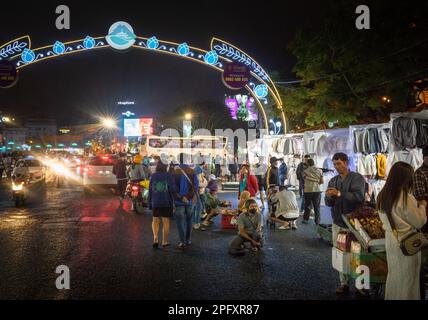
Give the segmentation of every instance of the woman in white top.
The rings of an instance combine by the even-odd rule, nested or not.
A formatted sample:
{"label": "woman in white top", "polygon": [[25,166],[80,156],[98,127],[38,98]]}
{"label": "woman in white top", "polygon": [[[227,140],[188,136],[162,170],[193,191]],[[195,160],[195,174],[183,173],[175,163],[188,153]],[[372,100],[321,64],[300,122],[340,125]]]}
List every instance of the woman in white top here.
{"label": "woman in white top", "polygon": [[[422,201],[418,203],[411,193],[413,182],[414,171],[410,164],[403,162],[397,162],[391,169],[387,180],[377,199],[377,205],[385,232],[386,249],[388,269],[385,298],[387,300],[420,300],[420,286],[421,252],[411,256],[405,256],[400,249],[400,244],[398,239],[402,239],[410,233],[415,231],[423,226],[427,222],[426,209],[427,201]],[[396,229],[398,238],[393,234],[389,219],[392,219]]]}
{"label": "woman in white top", "polygon": [[287,190],[285,186],[280,186],[279,192],[273,193],[271,197],[271,201],[276,205],[276,209],[273,215],[270,216],[270,220],[281,223],[283,225],[278,229],[286,230],[290,230],[290,223],[293,230],[297,230],[297,226],[296,221],[299,217],[299,210],[295,193],[292,191]]}

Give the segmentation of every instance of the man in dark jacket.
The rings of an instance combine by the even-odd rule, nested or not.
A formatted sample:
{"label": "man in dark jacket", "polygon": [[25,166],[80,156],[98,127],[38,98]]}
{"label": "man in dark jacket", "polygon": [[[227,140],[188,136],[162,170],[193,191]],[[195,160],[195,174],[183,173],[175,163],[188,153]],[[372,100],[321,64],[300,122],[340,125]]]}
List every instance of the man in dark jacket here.
{"label": "man in dark jacket", "polygon": [[[365,197],[365,181],[362,175],[358,173],[349,171],[349,160],[347,155],[343,153],[336,153],[332,158],[335,169],[339,174],[331,179],[328,185],[325,197],[325,201],[326,205],[332,208],[332,212],[333,224],[332,228],[333,238],[333,244],[336,248],[337,242],[337,237],[340,232],[348,230],[342,218],[342,214],[347,214],[352,212],[364,204]],[[347,275],[340,273],[339,272],[341,285],[336,291],[337,294],[344,294],[349,292],[349,279]]]}
{"label": "man in dark jacket", "polygon": [[288,170],[287,166],[284,160],[283,161],[282,159],[281,164],[279,167],[279,175],[280,185],[283,186],[286,179],[287,178]]}
{"label": "man in dark jacket", "polygon": [[270,160],[270,166],[267,171],[266,176],[266,186],[269,187],[269,185],[273,185],[278,186],[280,185],[279,173],[278,166],[278,161],[281,160],[275,157],[272,157]]}
{"label": "man in dark jacket", "polygon": [[119,159],[115,164],[113,167],[113,173],[116,177],[117,181],[117,191],[119,195],[119,200],[120,206],[121,208],[123,204],[123,200],[127,185],[128,180],[127,173],[126,160],[126,155],[121,154]]}
{"label": "man in dark jacket", "polygon": [[305,155],[301,163],[297,166],[296,173],[297,178],[299,182],[299,193],[301,200],[301,207],[300,211],[304,213],[305,208],[304,193],[304,172],[308,167],[307,161],[310,159],[310,155]]}
{"label": "man in dark jacket", "polygon": [[174,194],[176,211],[175,211],[177,222],[177,227],[180,239],[179,248],[182,249],[191,244],[192,214],[193,205],[195,205],[194,200],[198,196],[199,184],[197,175],[193,169],[188,164],[190,161],[190,157],[186,157],[184,154],[180,154],[179,158],[180,164],[175,166],[173,171],[174,179]]}

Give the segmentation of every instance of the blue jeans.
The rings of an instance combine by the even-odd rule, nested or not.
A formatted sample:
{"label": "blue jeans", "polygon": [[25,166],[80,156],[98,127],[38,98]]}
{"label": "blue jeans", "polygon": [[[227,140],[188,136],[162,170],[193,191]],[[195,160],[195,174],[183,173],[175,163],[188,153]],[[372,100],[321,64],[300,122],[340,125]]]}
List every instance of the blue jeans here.
{"label": "blue jeans", "polygon": [[191,205],[186,205],[184,206],[176,206],[176,210],[175,212],[177,223],[177,227],[180,240],[181,243],[185,243],[189,241],[190,241],[192,226],[192,211],[193,206]]}
{"label": "blue jeans", "polygon": [[192,223],[195,224],[199,224],[201,219],[202,205],[201,197],[199,195],[197,198],[197,203],[193,206],[192,211]]}
{"label": "blue jeans", "polygon": [[201,194],[200,196],[201,202],[201,212],[207,211],[206,210],[206,196],[205,194]]}

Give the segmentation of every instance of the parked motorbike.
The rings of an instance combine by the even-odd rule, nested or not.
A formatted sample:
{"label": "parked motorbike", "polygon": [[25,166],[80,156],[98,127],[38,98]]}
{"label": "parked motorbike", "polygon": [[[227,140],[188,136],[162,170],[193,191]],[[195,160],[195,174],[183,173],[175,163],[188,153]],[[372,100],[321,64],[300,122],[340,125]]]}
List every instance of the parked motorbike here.
{"label": "parked motorbike", "polygon": [[132,180],[128,182],[128,183],[126,191],[126,195],[131,199],[133,205],[133,209],[139,214],[143,213],[144,209],[148,207],[148,181],[146,180],[141,181],[137,180]]}

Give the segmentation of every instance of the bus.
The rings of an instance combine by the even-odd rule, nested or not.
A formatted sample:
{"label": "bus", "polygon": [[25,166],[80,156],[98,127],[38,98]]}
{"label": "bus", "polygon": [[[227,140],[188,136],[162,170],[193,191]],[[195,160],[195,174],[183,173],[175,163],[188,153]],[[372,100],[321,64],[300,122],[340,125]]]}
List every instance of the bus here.
{"label": "bus", "polygon": [[148,155],[155,155],[159,156],[163,154],[169,156],[177,157],[181,153],[190,155],[207,156],[215,157],[216,156],[223,156],[227,155],[227,137],[211,136],[174,137],[154,136],[148,136],[146,143],[146,151]]}

